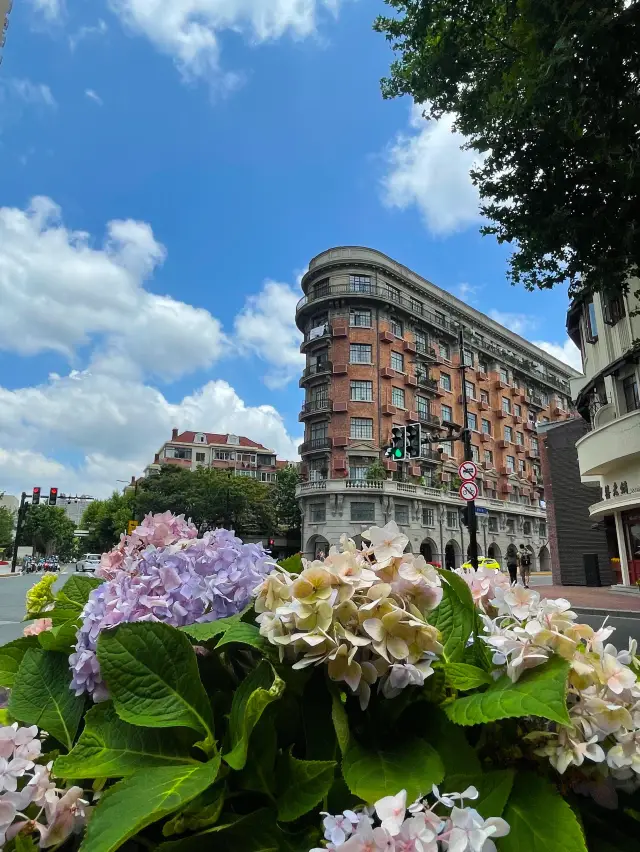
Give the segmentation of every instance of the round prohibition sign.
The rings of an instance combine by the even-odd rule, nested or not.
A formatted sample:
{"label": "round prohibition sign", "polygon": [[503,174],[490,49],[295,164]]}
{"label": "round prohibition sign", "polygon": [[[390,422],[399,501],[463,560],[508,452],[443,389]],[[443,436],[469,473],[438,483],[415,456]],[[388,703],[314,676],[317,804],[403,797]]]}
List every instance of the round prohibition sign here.
{"label": "round prohibition sign", "polygon": [[478,474],[478,466],[472,461],[464,461],[459,465],[458,472],[460,478],[465,482],[475,480]]}
{"label": "round prohibition sign", "polygon": [[478,496],[478,488],[477,484],[473,481],[469,481],[464,483],[460,486],[459,493],[460,497],[464,500],[468,502],[475,500]]}

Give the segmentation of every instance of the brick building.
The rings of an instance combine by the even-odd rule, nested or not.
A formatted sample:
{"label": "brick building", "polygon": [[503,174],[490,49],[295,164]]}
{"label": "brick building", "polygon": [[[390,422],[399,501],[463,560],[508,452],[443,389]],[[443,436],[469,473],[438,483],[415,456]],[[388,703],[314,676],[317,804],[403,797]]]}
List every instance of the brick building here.
{"label": "brick building", "polygon": [[[9,15],[12,9],[12,0],[0,0],[0,50],[5,46],[6,36],[9,25]],[[0,52],[0,65],[2,62],[2,55]]]}
{"label": "brick building", "polygon": [[597,555],[601,582],[606,586],[615,582],[615,576],[611,568],[608,536],[616,534],[613,524],[595,523],[589,518],[589,507],[598,496],[597,489],[581,482],[576,442],[588,432],[587,424],[580,418],[572,418],[566,421],[538,425],[541,464],[547,507],[547,525],[554,585],[587,585],[588,580],[584,562],[584,554]]}
{"label": "brick building", "polygon": [[[536,423],[570,417],[568,379],[578,373],[484,315],[379,252],[361,247],[342,247],[325,251],[312,260],[301,284],[305,295],[297,305],[296,321],[304,336],[301,348],[308,360],[299,383],[306,393],[299,419],[305,424],[299,494],[303,516],[303,547],[307,557],[336,543],[342,531],[355,536],[373,522],[381,524],[394,517],[409,536],[412,549],[435,561],[458,565],[467,556],[467,531],[460,528],[456,473],[462,454],[461,441],[425,449],[421,462],[400,471],[395,463],[384,459],[388,478],[368,482],[367,470],[382,459],[393,426],[419,421],[427,427],[445,421],[462,424],[462,392],[467,394],[474,457],[480,467],[478,507],[488,513],[480,518],[479,543],[482,553],[503,560],[509,547],[525,544],[532,555],[534,568],[548,568],[546,516]],[[457,340],[460,323],[465,332],[465,382],[462,388]]]}
{"label": "brick building", "polygon": [[277,471],[292,463],[276,459],[275,452],[244,436],[188,431],[181,432],[175,427],[170,440],[164,443],[154,458],[154,462],[145,469],[145,475],[152,473],[161,465],[170,464],[193,470],[204,467],[233,471],[234,475],[250,477],[263,482],[275,482]]}

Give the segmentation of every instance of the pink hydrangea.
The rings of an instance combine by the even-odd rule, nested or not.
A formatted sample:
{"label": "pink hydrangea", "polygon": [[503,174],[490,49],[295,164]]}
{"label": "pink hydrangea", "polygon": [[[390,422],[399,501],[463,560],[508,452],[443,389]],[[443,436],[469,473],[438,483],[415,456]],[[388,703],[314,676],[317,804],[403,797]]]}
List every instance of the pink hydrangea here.
{"label": "pink hydrangea", "polygon": [[31,624],[25,627],[23,631],[23,636],[34,636],[51,629],[52,627],[52,620],[49,618],[41,618],[36,620]]}

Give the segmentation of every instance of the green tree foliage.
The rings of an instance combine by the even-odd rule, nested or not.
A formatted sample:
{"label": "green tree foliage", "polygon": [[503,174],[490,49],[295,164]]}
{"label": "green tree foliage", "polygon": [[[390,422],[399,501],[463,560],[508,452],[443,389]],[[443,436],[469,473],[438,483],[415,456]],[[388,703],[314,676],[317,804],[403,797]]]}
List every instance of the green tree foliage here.
{"label": "green tree foliage", "polygon": [[277,524],[284,531],[300,528],[301,522],[300,508],[295,495],[296,488],[300,480],[298,471],[295,466],[291,465],[278,471],[274,492],[274,499]]}
{"label": "green tree foliage", "polygon": [[149,512],[163,512],[168,510],[192,519],[201,533],[221,525],[234,529],[239,536],[253,533],[268,534],[276,528],[276,518],[272,487],[249,477],[233,476],[224,470],[202,469],[192,471],[166,466],[161,473],[145,480],[139,486],[136,498],[136,513],[140,517]]}
{"label": "green tree foliage", "polygon": [[516,244],[510,263],[510,278],[530,289],[550,287],[568,281],[573,295],[581,289],[625,290],[627,277],[640,271],[640,149],[638,142],[640,118],[640,2],[634,0],[461,0],[385,0],[398,15],[378,18],[374,27],[387,36],[398,56],[382,85],[385,98],[408,94],[425,107],[425,116],[437,119],[445,113],[454,114],[456,127],[481,156],[481,163],[473,173],[489,223],[482,232],[496,235],[499,241]]}
{"label": "green tree foliage", "polygon": [[378,458],[371,466],[367,468],[366,475],[366,481],[378,481],[387,479],[387,472],[380,460]]}
{"label": "green tree foliage", "polygon": [[71,558],[74,554],[75,544],[74,533],[75,525],[67,516],[62,508],[41,504],[28,509],[21,533],[21,544],[32,546],[37,553],[44,554],[57,554],[63,560]]}
{"label": "green tree foliage", "polygon": [[14,513],[5,507],[0,507],[0,551],[9,547],[13,539],[14,517]]}
{"label": "green tree foliage", "polygon": [[95,500],[85,509],[81,521],[81,529],[89,531],[89,535],[84,540],[83,548],[88,552],[105,552],[116,544],[121,534],[126,531],[128,521],[135,519],[135,495],[127,490],[124,494],[115,492],[107,500]]}

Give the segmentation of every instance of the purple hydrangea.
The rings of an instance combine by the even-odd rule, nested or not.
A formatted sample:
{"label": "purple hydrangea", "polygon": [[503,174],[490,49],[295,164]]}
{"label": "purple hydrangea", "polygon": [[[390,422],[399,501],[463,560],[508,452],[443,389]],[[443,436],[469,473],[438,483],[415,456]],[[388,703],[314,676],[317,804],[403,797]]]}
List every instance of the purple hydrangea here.
{"label": "purple hydrangea", "polygon": [[202,537],[159,548],[150,547],[139,555],[133,572],[120,570],[115,577],[93,590],[81,616],[82,624],[77,633],[75,651],[69,659],[73,675],[71,687],[77,696],[87,691],[97,703],[108,698],[106,686],[102,680],[96,653],[99,631],[125,622],[160,621],[179,627],[197,622],[206,622],[236,614],[250,602],[253,591],[274,567],[273,561],[261,545],[245,544],[230,531],[218,529],[207,533]]}

